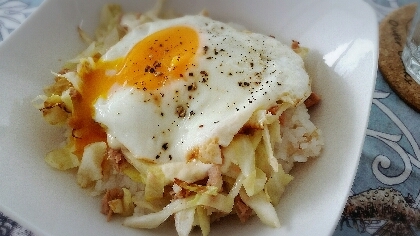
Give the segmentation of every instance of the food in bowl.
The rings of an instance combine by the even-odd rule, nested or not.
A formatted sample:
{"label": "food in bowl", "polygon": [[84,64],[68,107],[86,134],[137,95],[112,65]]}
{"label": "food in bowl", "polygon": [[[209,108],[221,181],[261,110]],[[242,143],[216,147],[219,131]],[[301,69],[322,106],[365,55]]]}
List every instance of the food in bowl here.
{"label": "food in bowl", "polygon": [[305,70],[302,56],[307,52],[294,41],[290,47],[270,36],[250,32],[239,26],[213,20],[204,13],[184,16],[162,15],[159,2],[156,8],[142,14],[124,13],[118,5],[106,5],[101,12],[101,23],[93,38],[79,28],[80,36],[89,46],[75,58],[66,63],[61,71],[55,74],[55,82],[44,90],[45,94],[38,97],[40,111],[49,124],[65,126],[66,140],[62,146],[48,153],[45,159],[49,165],[60,170],[77,169],[77,182],[81,187],[90,189],[93,195],[102,195],[102,211],[109,221],[115,215],[125,216],[124,225],[137,228],[155,228],[172,216],[179,235],[188,235],[194,226],[199,226],[204,236],[210,234],[210,223],[235,213],[243,222],[255,214],[266,224],[273,227],[281,226],[275,209],[287,185],[293,178],[289,173],[295,162],[303,162],[320,154],[323,143],[321,131],[310,121],[308,108],[320,100],[311,90],[311,80]]}

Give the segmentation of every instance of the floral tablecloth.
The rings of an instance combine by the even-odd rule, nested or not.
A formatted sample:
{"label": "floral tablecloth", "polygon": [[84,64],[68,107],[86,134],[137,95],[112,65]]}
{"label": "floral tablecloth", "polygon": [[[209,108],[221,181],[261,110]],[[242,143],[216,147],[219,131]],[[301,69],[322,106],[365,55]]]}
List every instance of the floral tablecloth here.
{"label": "floral tablecloth", "polygon": [[[420,150],[419,146],[420,140],[420,114],[409,107],[392,91],[379,72],[373,97],[372,107],[364,145],[357,173],[347,203],[333,235],[420,235]],[[43,0],[0,0],[0,42],[6,39],[41,4]],[[373,7],[377,14],[378,23],[388,14],[398,8],[414,1],[410,0],[364,0]],[[0,235],[34,235],[28,230],[23,228],[19,224],[0,212]]]}

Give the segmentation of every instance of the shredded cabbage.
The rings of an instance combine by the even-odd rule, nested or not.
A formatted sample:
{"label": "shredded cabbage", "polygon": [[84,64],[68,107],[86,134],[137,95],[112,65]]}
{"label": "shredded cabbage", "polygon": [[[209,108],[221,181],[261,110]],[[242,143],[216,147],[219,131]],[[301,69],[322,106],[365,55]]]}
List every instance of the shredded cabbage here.
{"label": "shredded cabbage", "polygon": [[103,177],[102,172],[102,162],[105,156],[107,146],[105,142],[97,142],[88,145],[85,147],[81,163],[78,169],[77,176],[77,180],[78,184],[82,187],[86,187],[93,182],[102,178]]}
{"label": "shredded cabbage", "polygon": [[156,167],[152,167],[148,170],[145,189],[145,201],[150,200],[162,198],[164,193],[165,179],[164,175],[160,168]]}
{"label": "shredded cabbage", "polygon": [[80,162],[77,156],[72,153],[72,148],[65,146],[65,147],[53,150],[47,154],[44,160],[52,167],[53,167],[60,170],[65,170],[74,168],[79,166]]}
{"label": "shredded cabbage", "polygon": [[183,210],[182,210],[174,214],[175,224],[176,231],[177,231],[179,236],[188,236],[193,227],[195,211],[195,208],[188,208]]}
{"label": "shredded cabbage", "polygon": [[123,192],[124,193],[122,202],[123,207],[123,211],[120,213],[124,216],[129,216],[133,214],[134,210],[134,204],[132,200],[132,195],[130,191],[126,188],[122,188]]}
{"label": "shredded cabbage", "polygon": [[233,205],[233,199],[228,196],[221,194],[214,196],[210,195],[206,193],[201,193],[185,198],[181,199],[177,199],[173,201],[158,212],[140,216],[130,216],[125,219],[123,224],[130,227],[139,228],[156,228],[162,223],[170,216],[180,211],[193,207],[202,206],[211,207],[216,209],[221,212],[230,213],[232,209]]}
{"label": "shredded cabbage", "polygon": [[248,206],[252,208],[263,223],[272,227],[280,227],[280,222],[277,216],[274,206],[270,203],[268,198],[267,197],[264,193],[265,192],[259,192],[259,193],[252,196],[248,196],[245,191],[240,191],[240,196],[241,198]]}
{"label": "shredded cabbage", "polygon": [[286,186],[294,179],[291,175],[285,173],[281,165],[282,164],[279,164],[278,169],[278,171],[273,173],[272,174],[265,185],[265,191],[269,197],[270,201],[273,205],[277,205],[278,204]]}
{"label": "shredded cabbage", "polygon": [[209,235],[210,231],[210,218],[205,207],[203,206],[197,206],[195,213],[196,213],[195,218],[196,219],[197,219],[199,227],[201,228],[202,234],[204,236],[205,236]]}

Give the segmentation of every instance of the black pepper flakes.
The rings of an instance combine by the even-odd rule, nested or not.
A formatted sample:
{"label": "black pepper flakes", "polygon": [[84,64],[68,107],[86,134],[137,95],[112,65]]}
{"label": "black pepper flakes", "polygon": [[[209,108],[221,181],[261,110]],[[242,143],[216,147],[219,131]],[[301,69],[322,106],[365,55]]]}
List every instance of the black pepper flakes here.
{"label": "black pepper flakes", "polygon": [[248,82],[238,82],[238,86],[243,87],[249,87],[250,85],[250,83]]}
{"label": "black pepper flakes", "polygon": [[164,143],[162,146],[163,151],[164,150],[167,150],[168,148],[168,143]]}
{"label": "black pepper flakes", "polygon": [[161,67],[161,63],[157,61],[156,60],[153,64],[153,66],[155,69]]}
{"label": "black pepper flakes", "polygon": [[197,89],[197,87],[195,83],[192,84],[187,87],[188,91],[193,91]]}
{"label": "black pepper flakes", "polygon": [[176,109],[176,113],[178,116],[178,117],[182,118],[180,117],[185,117],[186,113],[186,111],[184,107],[182,106],[178,106]]}

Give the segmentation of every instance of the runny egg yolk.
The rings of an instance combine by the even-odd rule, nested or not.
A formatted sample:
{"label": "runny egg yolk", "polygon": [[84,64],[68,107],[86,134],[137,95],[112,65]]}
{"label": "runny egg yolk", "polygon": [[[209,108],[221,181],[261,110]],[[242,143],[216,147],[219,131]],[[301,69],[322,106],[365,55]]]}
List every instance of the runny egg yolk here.
{"label": "runny egg yolk", "polygon": [[111,88],[115,85],[120,87],[129,86],[144,91],[157,89],[172,81],[182,79],[183,75],[193,66],[194,57],[198,48],[199,41],[197,32],[192,28],[184,26],[177,26],[158,31],[146,37],[137,43],[125,57],[112,61],[104,61],[100,59],[93,70],[83,74],[80,89],[81,96],[73,101],[74,110],[70,125],[73,129],[73,135],[76,148],[74,153],[80,157],[85,146],[91,143],[101,141],[106,141],[106,134],[104,129],[97,123],[92,118],[95,112],[94,107],[95,102],[99,97],[106,98]]}

